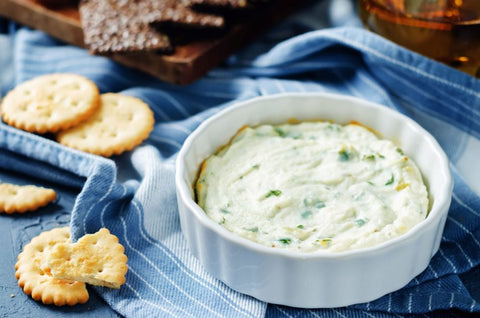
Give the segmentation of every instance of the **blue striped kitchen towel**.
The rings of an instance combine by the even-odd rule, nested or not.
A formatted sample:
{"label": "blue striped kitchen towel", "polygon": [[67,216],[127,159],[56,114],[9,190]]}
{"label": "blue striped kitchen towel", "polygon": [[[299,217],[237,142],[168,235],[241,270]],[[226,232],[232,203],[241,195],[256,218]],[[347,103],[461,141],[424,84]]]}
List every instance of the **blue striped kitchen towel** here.
{"label": "blue striped kitchen towel", "polygon": [[[289,19],[193,84],[181,87],[167,84],[137,71],[120,66],[106,58],[89,55],[85,50],[60,43],[40,32],[9,24],[9,32],[1,37],[0,66],[5,70],[0,77],[2,92],[32,77],[52,72],[71,72],[87,76],[97,84],[102,92],[120,92],[143,99],[155,111],[156,127],[145,143],[133,151],[111,159],[107,159],[66,148],[48,139],[0,124],[0,176],[22,175],[33,180],[48,180],[63,191],[74,193],[71,213],[47,222],[47,216],[24,218],[24,230],[45,228],[69,221],[74,239],[103,227],[109,228],[125,247],[129,268],[124,286],[118,290],[99,288],[94,289],[117,314],[127,317],[387,317],[421,316],[425,317],[480,316],[480,276],[476,275],[480,261],[480,173],[478,166],[480,150],[480,81],[469,76],[415,54],[360,28],[348,1],[323,1]],[[397,110],[413,118],[436,137],[450,158],[455,181],[453,199],[440,249],[427,269],[402,289],[371,302],[342,308],[309,310],[267,304],[232,290],[209,275],[189,252],[179,226],[174,183],[175,156],[187,136],[206,118],[237,101],[282,92],[319,92],[323,91],[356,96]],[[21,301],[33,316],[39,316],[41,306],[33,305],[19,295],[10,301]],[[88,306],[81,309],[54,309],[65,314],[89,316]],[[316,21],[328,11],[331,20]],[[30,236],[38,234],[38,230],[32,230]]]}

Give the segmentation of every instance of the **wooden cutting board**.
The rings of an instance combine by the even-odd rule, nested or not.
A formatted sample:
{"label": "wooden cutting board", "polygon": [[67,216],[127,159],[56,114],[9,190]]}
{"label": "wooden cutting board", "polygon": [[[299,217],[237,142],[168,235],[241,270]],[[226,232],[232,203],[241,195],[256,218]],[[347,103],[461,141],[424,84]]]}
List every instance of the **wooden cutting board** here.
{"label": "wooden cutting board", "polygon": [[[182,85],[191,83],[204,75],[210,70],[226,59],[230,55],[253,39],[253,38],[297,9],[309,0],[277,0],[274,5],[264,9],[264,13],[257,15],[252,19],[248,19],[244,22],[232,25],[223,35],[176,46],[173,55],[163,55],[152,52],[127,55],[116,54],[109,57],[122,64],[145,72],[168,82]],[[83,36],[79,13],[76,4],[65,7],[46,7],[37,0],[0,0],[0,15],[4,16],[27,26],[44,31],[54,37],[66,42],[77,46],[84,47]]]}

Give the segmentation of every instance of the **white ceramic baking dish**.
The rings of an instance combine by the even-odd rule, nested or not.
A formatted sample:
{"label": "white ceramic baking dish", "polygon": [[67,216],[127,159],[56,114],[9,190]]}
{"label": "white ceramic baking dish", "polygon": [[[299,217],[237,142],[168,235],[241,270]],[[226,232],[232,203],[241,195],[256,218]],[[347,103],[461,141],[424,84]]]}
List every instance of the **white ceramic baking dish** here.
{"label": "white ceramic baking dish", "polygon": [[[229,107],[205,121],[186,140],[178,156],[176,175],[177,198],[182,230],[192,252],[200,261],[207,271],[233,289],[267,302],[295,307],[312,308],[338,307],[370,301],[401,288],[428,266],[431,258],[438,250],[451,199],[453,183],[446,155],[433,137],[411,119],[386,107],[352,97],[328,94],[301,94],[276,95],[252,99]],[[242,125],[274,124],[283,123],[293,118],[299,120],[323,119],[345,124],[353,120],[368,126],[381,133],[382,137],[395,141],[419,166],[429,192],[431,207],[427,218],[404,235],[370,248],[335,253],[323,251],[308,253],[295,252],[267,247],[235,235],[210,219],[195,202],[193,188],[201,163],[228,141]]]}

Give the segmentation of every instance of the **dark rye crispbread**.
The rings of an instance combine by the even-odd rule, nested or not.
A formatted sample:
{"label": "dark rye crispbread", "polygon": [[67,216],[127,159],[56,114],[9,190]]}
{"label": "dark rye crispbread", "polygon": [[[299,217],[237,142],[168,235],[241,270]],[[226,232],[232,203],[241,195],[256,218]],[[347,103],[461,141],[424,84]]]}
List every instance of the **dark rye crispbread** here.
{"label": "dark rye crispbread", "polygon": [[251,6],[250,2],[246,0],[184,0],[184,2],[187,6],[195,8],[210,7],[214,7],[234,9],[241,9],[246,8]]}
{"label": "dark rye crispbread", "polygon": [[271,0],[183,0],[186,6],[190,7],[195,10],[198,9],[203,11],[206,10],[217,10],[221,11],[225,10],[236,11],[255,9],[258,8],[259,5],[271,2]]}
{"label": "dark rye crispbread", "polygon": [[148,0],[147,4],[149,7],[149,13],[146,20],[150,23],[160,27],[165,24],[172,26],[178,26],[184,28],[186,27],[191,28],[223,28],[225,24],[224,18],[220,16],[206,13],[197,12],[185,6],[181,0]]}
{"label": "dark rye crispbread", "polygon": [[160,32],[151,26],[145,18],[150,12],[149,0],[82,0],[79,5],[79,9],[84,35],[84,42],[91,52],[95,54],[106,54],[122,52],[136,52],[151,51],[170,52],[173,50],[168,36]]}

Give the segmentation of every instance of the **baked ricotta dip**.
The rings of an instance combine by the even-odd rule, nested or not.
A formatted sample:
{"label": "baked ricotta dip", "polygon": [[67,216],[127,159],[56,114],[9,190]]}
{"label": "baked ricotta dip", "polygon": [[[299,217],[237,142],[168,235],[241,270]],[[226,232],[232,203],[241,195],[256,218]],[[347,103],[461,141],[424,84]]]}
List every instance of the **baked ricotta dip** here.
{"label": "baked ricotta dip", "polygon": [[392,141],[380,138],[369,129],[357,123],[342,125],[326,122],[304,122],[295,124],[263,125],[255,127],[244,127],[232,138],[231,142],[204,162],[195,185],[197,202],[210,218],[235,234],[263,245],[303,252],[325,250],[337,252],[374,246],[403,234],[426,218],[429,204],[427,190],[418,167]]}

